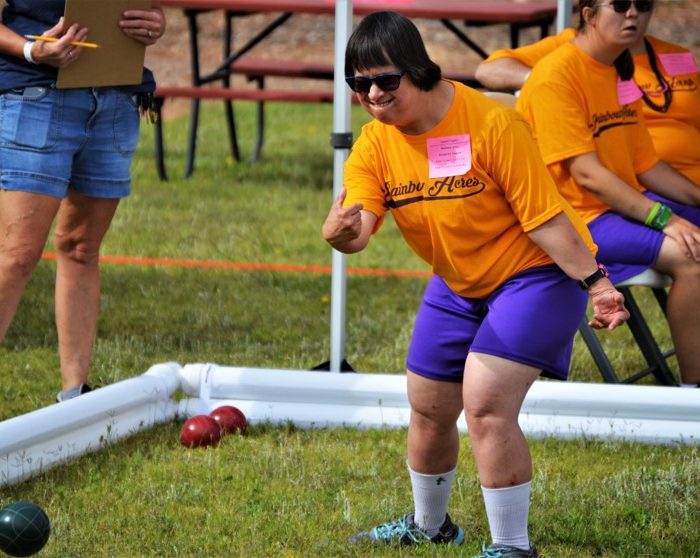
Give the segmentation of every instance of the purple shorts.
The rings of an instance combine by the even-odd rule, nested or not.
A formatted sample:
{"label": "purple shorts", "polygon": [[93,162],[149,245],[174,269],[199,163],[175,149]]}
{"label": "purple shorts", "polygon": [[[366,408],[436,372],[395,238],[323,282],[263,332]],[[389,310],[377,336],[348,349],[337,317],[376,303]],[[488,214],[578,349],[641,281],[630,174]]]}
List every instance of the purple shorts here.
{"label": "purple shorts", "polygon": [[485,299],[462,297],[453,292],[440,277],[435,276],[431,278],[418,311],[407,359],[407,369],[426,378],[439,381],[462,382],[465,362],[468,352],[485,353],[541,369],[543,376],[565,380],[568,375],[574,336],[585,315],[588,299],[587,293],[555,265],[529,269],[510,278]]}
{"label": "purple shorts", "polygon": [[[611,280],[615,283],[625,280],[638,274],[651,267],[656,263],[661,246],[665,236],[663,232],[651,228],[637,221],[629,219],[615,212],[606,212],[587,224],[594,240],[598,247],[597,260],[606,265],[610,273]],[[661,202],[670,207],[674,213],[695,224],[700,226],[700,208],[688,206],[662,197],[650,192],[645,192],[645,196],[652,200]]]}

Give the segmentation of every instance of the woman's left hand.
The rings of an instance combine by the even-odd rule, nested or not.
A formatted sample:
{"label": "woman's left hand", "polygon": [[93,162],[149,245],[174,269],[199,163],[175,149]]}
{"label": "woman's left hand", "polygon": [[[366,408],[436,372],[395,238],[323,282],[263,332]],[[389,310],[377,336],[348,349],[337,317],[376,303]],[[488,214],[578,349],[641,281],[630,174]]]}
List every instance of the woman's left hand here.
{"label": "woman's left hand", "polygon": [[595,288],[599,285],[595,284],[589,291],[593,312],[593,316],[589,323],[592,328],[597,329],[606,328],[610,330],[614,329],[629,319],[630,315],[624,305],[624,296],[611,285],[605,288]]}
{"label": "woman's left hand", "polygon": [[135,40],[148,46],[154,44],[162,37],[165,32],[166,26],[166,21],[164,13],[160,7],[155,7],[149,10],[128,10],[124,12],[123,18],[120,22],[120,27],[125,34]]}

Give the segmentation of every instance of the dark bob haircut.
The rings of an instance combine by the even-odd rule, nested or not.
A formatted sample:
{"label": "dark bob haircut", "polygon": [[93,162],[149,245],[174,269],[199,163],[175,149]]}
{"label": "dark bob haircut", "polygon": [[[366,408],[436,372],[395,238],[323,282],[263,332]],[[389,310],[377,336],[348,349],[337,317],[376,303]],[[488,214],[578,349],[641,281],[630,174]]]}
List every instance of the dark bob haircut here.
{"label": "dark bob haircut", "polygon": [[429,58],[423,41],[418,30],[411,20],[395,12],[376,12],[365,17],[350,36],[345,53],[345,76],[354,76],[356,71],[362,71],[381,66],[394,65],[400,70],[405,71],[412,83],[422,90],[429,91],[441,78],[441,68]]}

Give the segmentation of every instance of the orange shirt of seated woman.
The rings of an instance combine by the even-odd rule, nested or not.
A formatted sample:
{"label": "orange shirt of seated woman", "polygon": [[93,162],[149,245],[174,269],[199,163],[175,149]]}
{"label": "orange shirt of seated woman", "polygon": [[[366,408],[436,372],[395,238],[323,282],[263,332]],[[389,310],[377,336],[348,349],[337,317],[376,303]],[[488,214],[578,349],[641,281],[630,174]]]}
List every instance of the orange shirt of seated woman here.
{"label": "orange shirt of seated woman", "polygon": [[[684,47],[645,34],[649,17],[641,24],[645,26],[638,40],[629,48],[634,62],[634,80],[643,94],[643,112],[647,127],[659,156],[694,182],[700,185],[700,74],[691,52]],[[576,35],[576,29],[568,28],[556,35],[545,38],[533,44],[514,49],[503,49],[495,52],[477,68],[476,77],[488,89],[513,91],[521,89],[535,64],[560,46],[571,41]]]}

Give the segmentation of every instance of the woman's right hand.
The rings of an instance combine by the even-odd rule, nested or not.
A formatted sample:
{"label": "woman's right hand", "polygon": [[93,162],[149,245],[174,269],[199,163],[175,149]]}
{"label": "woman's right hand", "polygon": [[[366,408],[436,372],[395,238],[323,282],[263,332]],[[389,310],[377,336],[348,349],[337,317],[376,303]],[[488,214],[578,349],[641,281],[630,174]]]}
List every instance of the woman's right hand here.
{"label": "woman's right hand", "polygon": [[57,38],[59,41],[53,42],[36,41],[32,47],[31,53],[34,60],[39,64],[46,64],[54,67],[61,68],[67,66],[79,58],[82,52],[82,47],[76,47],[70,43],[74,41],[86,41],[88,33],[87,29],[77,24],[73,24],[64,31],[64,18],[61,18],[56,25],[42,34],[42,36]]}
{"label": "woman's right hand", "polygon": [[343,203],[346,197],[347,193],[345,188],[343,188],[331,206],[329,213],[323,225],[322,231],[324,239],[332,245],[347,243],[357,239],[360,235],[362,228],[361,212],[362,208],[362,204],[354,204],[346,208],[343,207]]}
{"label": "woman's right hand", "polygon": [[373,214],[363,210],[363,204],[355,203],[343,208],[343,204],[347,195],[346,189],[342,188],[332,205],[322,228],[323,238],[337,250],[346,253],[353,253],[363,250],[369,242],[369,238],[377,219]]}
{"label": "woman's right hand", "polygon": [[696,262],[700,262],[700,229],[691,222],[677,215],[673,214],[666,225],[663,229],[663,233],[677,242],[686,257],[691,258]]}

